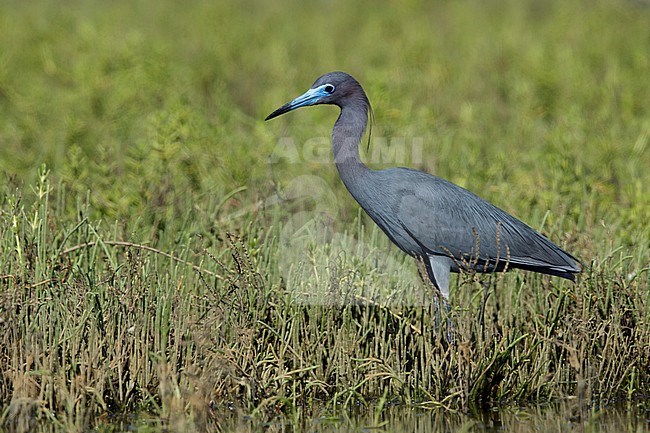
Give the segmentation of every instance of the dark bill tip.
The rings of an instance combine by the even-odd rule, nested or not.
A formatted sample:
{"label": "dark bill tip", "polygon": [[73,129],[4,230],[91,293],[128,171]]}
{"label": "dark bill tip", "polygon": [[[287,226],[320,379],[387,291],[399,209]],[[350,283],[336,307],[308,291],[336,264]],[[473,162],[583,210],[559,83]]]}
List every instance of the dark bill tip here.
{"label": "dark bill tip", "polygon": [[295,107],[292,107],[291,103],[287,103],[274,111],[265,118],[265,121],[267,121],[286,113],[292,110]]}

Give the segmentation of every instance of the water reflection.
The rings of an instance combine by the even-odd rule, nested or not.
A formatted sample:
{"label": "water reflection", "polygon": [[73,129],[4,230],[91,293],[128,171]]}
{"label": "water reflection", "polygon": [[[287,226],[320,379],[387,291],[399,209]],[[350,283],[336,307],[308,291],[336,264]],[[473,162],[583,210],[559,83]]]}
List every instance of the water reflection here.
{"label": "water reflection", "polygon": [[591,410],[568,404],[562,406],[538,408],[515,408],[471,414],[450,413],[444,410],[423,411],[415,409],[396,408],[386,411],[381,415],[376,417],[370,416],[354,418],[337,422],[320,422],[316,420],[304,430],[294,431],[323,432],[415,432],[421,433],[442,432],[510,432],[514,433],[545,432],[569,432],[578,431],[588,433],[641,432],[650,431],[650,420],[648,412],[635,407],[630,410],[609,408],[601,410]]}
{"label": "water reflection", "polygon": [[[604,409],[588,409],[585,405],[571,402],[552,406],[531,408],[512,408],[468,414],[453,412],[442,409],[427,410],[416,408],[394,407],[352,416],[326,416],[316,417],[305,420],[297,416],[293,419],[279,418],[271,422],[258,422],[248,417],[240,417],[227,423],[221,423],[214,431],[232,432],[299,433],[340,433],[344,432],[377,433],[389,432],[394,433],[408,432],[421,433],[444,432],[497,432],[501,433],[570,432],[599,433],[643,432],[650,431],[650,401],[646,400],[627,407],[611,407]],[[169,426],[169,431],[193,431],[187,426]]]}
{"label": "water reflection", "polygon": [[[390,433],[475,432],[523,433],[538,432],[578,432],[591,433],[650,432],[650,401],[644,400],[630,406],[600,409],[588,409],[583,405],[567,403],[553,406],[532,408],[513,408],[468,414],[452,412],[442,409],[427,410],[416,408],[394,407],[352,416],[320,416],[307,419],[296,415],[290,419],[279,417],[270,422],[262,422],[250,416],[233,413],[220,417],[220,421],[203,419],[182,415],[165,420],[146,416],[124,418],[120,420],[105,421],[91,430],[98,433],[130,432],[149,433],[185,432],[312,433],[340,433],[344,432],[373,433]],[[73,420],[69,423],[40,423],[36,432],[88,431],[85,427]]]}

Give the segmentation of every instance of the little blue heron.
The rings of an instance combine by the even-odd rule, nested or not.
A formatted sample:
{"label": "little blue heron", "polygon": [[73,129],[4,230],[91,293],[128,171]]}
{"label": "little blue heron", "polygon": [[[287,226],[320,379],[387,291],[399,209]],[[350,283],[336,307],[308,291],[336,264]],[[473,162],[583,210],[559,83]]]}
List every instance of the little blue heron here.
{"label": "little blue heron", "polygon": [[458,272],[468,268],[481,273],[501,271],[516,268],[575,280],[574,274],[581,272],[579,261],[523,222],[465,189],[448,181],[426,173],[408,168],[370,169],[362,162],[359,153],[359,145],[365,132],[370,111],[370,104],[366,94],[356,79],[343,72],[332,72],[319,77],[307,92],[269,114],[265,121],[301,107],[324,104],[337,105],[341,110],[333,129],[332,140],[335,165],[344,184],[353,197],[370,217],[401,250],[424,263],[428,278],[441,293],[445,306],[449,308],[449,290],[450,272]]}

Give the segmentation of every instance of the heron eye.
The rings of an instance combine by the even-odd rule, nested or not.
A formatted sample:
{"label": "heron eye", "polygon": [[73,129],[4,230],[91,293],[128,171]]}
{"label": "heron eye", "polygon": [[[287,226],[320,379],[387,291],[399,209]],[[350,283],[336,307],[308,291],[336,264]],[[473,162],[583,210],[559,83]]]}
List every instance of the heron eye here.
{"label": "heron eye", "polygon": [[333,85],[329,84],[327,84],[326,86],[325,84],[324,90],[326,93],[331,94],[334,92],[335,88]]}

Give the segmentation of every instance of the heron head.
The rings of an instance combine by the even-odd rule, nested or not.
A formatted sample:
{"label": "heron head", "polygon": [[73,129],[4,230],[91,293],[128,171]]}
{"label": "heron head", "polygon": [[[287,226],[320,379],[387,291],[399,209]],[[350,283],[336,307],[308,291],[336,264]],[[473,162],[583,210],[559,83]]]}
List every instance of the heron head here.
{"label": "heron head", "polygon": [[331,72],[318,78],[313,84],[310,89],[303,94],[269,114],[265,120],[269,120],[301,107],[322,104],[330,104],[342,106],[349,97],[359,93],[365,98],[365,94],[357,81],[349,75],[343,72]]}

